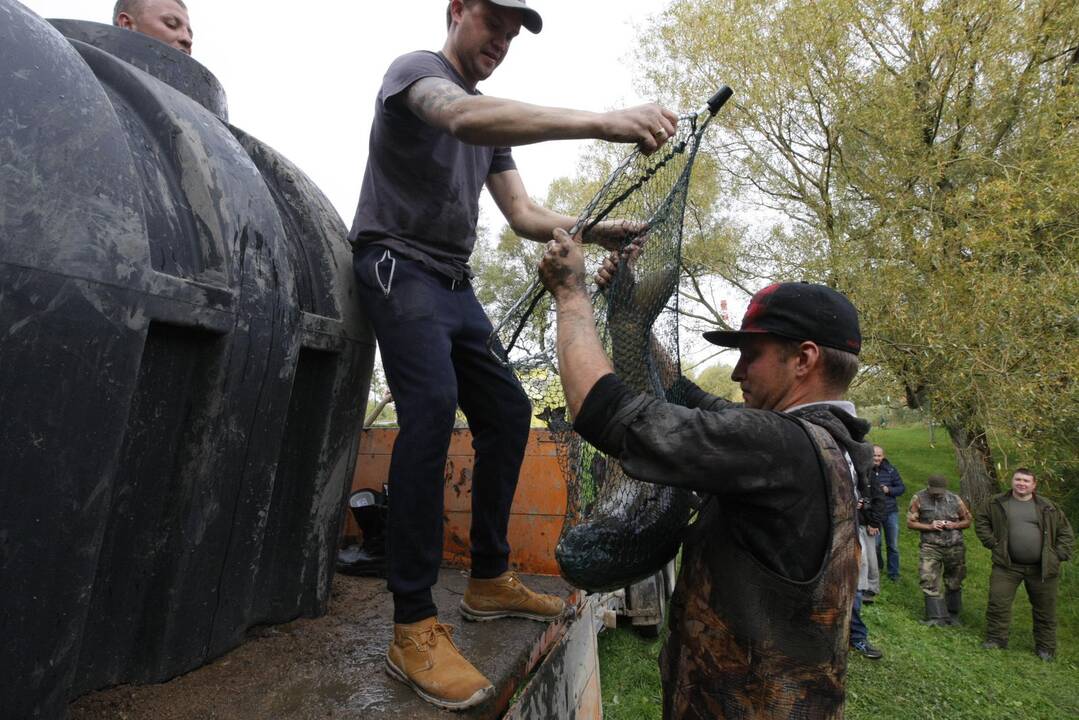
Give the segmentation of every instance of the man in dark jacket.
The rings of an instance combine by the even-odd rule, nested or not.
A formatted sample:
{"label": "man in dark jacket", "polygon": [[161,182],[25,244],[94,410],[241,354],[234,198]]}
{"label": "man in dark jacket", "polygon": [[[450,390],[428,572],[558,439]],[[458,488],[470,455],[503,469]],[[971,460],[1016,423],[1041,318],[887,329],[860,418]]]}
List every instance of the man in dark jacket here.
{"label": "man in dark jacket", "polygon": [[880,592],[880,566],[876,551],[876,544],[880,537],[885,505],[885,496],[875,476],[871,472],[864,478],[859,478],[857,499],[858,503],[859,539],[862,549],[860,564],[858,588],[862,595],[862,600],[868,604],[872,603]]}
{"label": "man in dark jacket", "polygon": [[898,544],[899,526],[899,516],[897,498],[905,493],[905,486],[898,471],[886,458],[884,449],[876,444],[873,449],[873,469],[872,474],[880,486],[884,499],[881,532],[876,535],[876,554],[879,568],[883,570],[885,566],[881,552],[882,538],[887,543],[887,574],[890,580],[897,581],[900,573],[900,560]]}
{"label": "man in dark jacket", "polygon": [[975,517],[975,533],[984,546],[992,551],[992,564],[987,611],[986,638],[983,648],[994,649],[1007,647],[1012,605],[1018,585],[1024,584],[1032,607],[1035,652],[1042,660],[1052,661],[1056,650],[1056,600],[1061,562],[1069,560],[1073,552],[1074,535],[1067,518],[1054,504],[1035,493],[1037,483],[1035,475],[1026,468],[1019,468],[1013,474],[1011,491],[991,497],[979,508]]}
{"label": "man in dark jacket", "polygon": [[558,365],[567,403],[581,436],[618,461],[632,478],[694,489],[704,499],[697,521],[688,529],[669,619],[670,635],[660,659],[666,719],[842,717],[850,614],[857,578],[855,478],[869,474],[872,448],[862,440],[869,427],[842,398],[857,369],[860,335],[856,311],[845,297],[824,286],[795,283],[771,285],[754,295],[738,332],[706,332],[708,341],[741,350],[732,378],[740,384],[745,402],[741,406],[709,395],[682,378],[676,381],[686,406],[631,392],[617,377],[597,335],[580,247],[566,233],[556,231],[540,266],[541,276],[556,300]]}
{"label": "man in dark jacket", "polygon": [[873,602],[880,589],[879,571],[874,550],[874,537],[879,537],[884,496],[874,476],[870,474],[865,477],[859,477],[857,498],[858,516],[858,538],[861,549],[857,592],[852,610],[849,645],[864,657],[873,660],[881,659],[884,653],[869,642],[869,631],[861,616],[862,606]]}

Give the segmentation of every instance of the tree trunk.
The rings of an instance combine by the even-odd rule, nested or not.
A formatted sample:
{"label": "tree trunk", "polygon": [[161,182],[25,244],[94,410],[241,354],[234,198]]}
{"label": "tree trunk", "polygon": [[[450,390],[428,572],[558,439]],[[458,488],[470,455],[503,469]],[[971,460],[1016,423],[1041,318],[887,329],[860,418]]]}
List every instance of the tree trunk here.
{"label": "tree trunk", "polygon": [[969,427],[964,423],[944,423],[953,443],[959,468],[961,494],[970,504],[972,511],[986,499],[999,491],[999,482],[984,428],[976,427]]}

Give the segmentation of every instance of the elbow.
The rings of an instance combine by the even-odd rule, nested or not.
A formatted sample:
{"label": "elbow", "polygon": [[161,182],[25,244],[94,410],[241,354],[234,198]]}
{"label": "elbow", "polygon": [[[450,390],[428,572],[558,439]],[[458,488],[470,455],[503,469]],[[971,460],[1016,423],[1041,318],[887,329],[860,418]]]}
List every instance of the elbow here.
{"label": "elbow", "polygon": [[507,222],[514,233],[523,238],[540,242],[547,242],[551,238],[543,236],[537,228],[539,224],[534,220],[539,209],[528,197],[523,198],[515,198],[515,202],[505,215]]}
{"label": "elbow", "polygon": [[520,211],[514,210],[505,216],[508,225],[513,232],[520,237],[532,239],[528,229],[521,216]]}

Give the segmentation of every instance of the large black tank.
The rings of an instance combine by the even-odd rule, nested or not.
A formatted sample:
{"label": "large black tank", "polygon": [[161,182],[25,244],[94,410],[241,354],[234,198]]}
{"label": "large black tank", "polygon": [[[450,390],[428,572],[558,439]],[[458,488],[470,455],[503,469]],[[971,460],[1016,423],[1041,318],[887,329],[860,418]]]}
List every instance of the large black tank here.
{"label": "large black tank", "polygon": [[298,169],[263,143],[228,125],[224,91],[210,73],[192,58],[133,32],[91,23],[43,20],[13,0],[0,0],[0,706],[4,718],[64,717],[68,700],[90,690],[120,683],[161,681],[191,669],[239,644],[247,628],[325,612],[344,500],[352,474],[374,352],[374,339],[355,297],[344,224],[320,191]]}

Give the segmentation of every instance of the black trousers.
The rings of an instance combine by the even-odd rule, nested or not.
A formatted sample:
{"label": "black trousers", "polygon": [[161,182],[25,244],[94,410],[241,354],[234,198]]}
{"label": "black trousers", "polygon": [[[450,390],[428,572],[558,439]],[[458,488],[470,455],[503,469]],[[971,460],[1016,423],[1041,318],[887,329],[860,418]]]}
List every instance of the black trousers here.
{"label": "black trousers", "polygon": [[390,460],[387,540],[388,586],[394,597],[394,622],[412,623],[438,614],[430,590],[437,580],[443,545],[444,468],[458,405],[472,430],[475,463],[472,480],[471,571],[475,578],[493,578],[508,570],[508,519],[529,432],[531,406],[516,376],[492,357],[486,345],[492,326],[468,283],[459,283],[380,246],[365,246],[353,255],[360,299],[371,320],[401,428]]}

